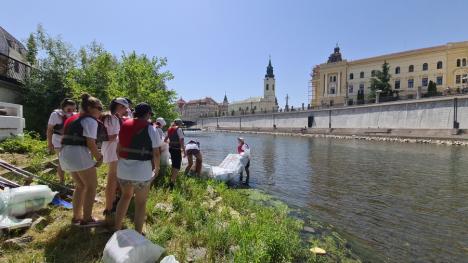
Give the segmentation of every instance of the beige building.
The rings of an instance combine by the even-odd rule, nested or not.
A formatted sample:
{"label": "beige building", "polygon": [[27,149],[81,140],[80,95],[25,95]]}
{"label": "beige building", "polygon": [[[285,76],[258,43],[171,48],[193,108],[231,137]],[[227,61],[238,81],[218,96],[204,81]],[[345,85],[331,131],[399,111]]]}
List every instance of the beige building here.
{"label": "beige building", "polygon": [[270,112],[274,112],[278,111],[278,106],[275,93],[275,77],[273,71],[273,67],[270,59],[267,67],[267,71],[264,80],[263,92],[263,96],[259,97],[251,97],[247,99],[233,102],[228,104],[228,115],[242,115],[249,114]]}
{"label": "beige building", "polygon": [[210,97],[204,97],[206,98],[192,100],[185,102],[181,97],[177,102],[181,116],[183,120],[195,120],[201,117],[213,117],[218,116],[219,112],[219,104],[215,100]]}
{"label": "beige building", "polygon": [[468,41],[451,43],[444,45],[407,51],[351,61],[343,60],[339,47],[336,47],[327,62],[314,67],[311,74],[312,80],[312,98],[311,105],[316,106],[326,106],[355,104],[360,96],[367,99],[370,89],[370,81],[376,70],[381,70],[384,61],[389,62],[391,78],[390,83],[392,88],[401,98],[416,98],[419,89],[422,94],[427,93],[427,88],[430,81],[436,83],[438,92],[453,93],[468,89],[467,81],[468,71]]}

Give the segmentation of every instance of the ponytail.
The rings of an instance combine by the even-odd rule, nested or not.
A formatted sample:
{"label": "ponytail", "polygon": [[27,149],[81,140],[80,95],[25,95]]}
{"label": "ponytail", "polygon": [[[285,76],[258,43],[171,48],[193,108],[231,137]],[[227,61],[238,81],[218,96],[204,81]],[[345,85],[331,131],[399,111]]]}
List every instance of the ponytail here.
{"label": "ponytail", "polygon": [[101,104],[100,100],[94,97],[87,93],[83,93],[81,96],[81,110],[86,113],[90,112],[89,111],[89,107],[94,107],[100,104]]}

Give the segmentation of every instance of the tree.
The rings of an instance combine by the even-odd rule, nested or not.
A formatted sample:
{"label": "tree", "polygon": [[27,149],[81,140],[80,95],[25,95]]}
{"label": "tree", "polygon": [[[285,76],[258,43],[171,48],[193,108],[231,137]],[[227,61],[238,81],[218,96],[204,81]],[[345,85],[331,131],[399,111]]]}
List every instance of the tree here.
{"label": "tree", "polygon": [[431,80],[428,85],[428,91],[427,95],[430,96],[436,96],[437,94],[437,87],[436,83]]}
{"label": "tree", "polygon": [[[40,25],[36,32],[32,33],[27,42],[32,46],[30,59],[36,58],[36,65],[27,79],[24,87],[23,96],[24,113],[27,129],[36,131],[44,135],[48,117],[51,111],[59,106],[61,100],[67,97],[78,99],[83,92],[87,92],[98,98],[103,102],[104,106],[108,105],[111,99],[117,97],[126,97],[131,99],[133,103],[146,102],[152,106],[156,117],[163,117],[170,120],[176,117],[175,104],[176,92],[167,88],[166,83],[174,77],[171,72],[162,70],[167,64],[167,59],[155,57],[149,58],[145,54],[139,55],[134,52],[127,54],[123,53],[120,59],[104,49],[102,45],[96,42],[82,48],[75,52],[71,46],[59,38],[49,37]],[[35,52],[33,43],[37,44]],[[41,56],[37,58],[38,51]]]}
{"label": "tree", "polygon": [[34,34],[32,33],[31,33],[28,38],[26,46],[27,46],[27,53],[26,57],[28,62],[33,66],[36,64],[36,60],[38,49],[37,51],[37,46]]}
{"label": "tree", "polygon": [[371,98],[375,98],[377,90],[381,90],[381,96],[385,97],[393,95],[393,92],[391,88],[390,81],[391,76],[389,73],[390,69],[389,64],[385,61],[382,66],[382,70],[376,70],[375,73],[375,77],[371,78],[370,92],[369,97]]}

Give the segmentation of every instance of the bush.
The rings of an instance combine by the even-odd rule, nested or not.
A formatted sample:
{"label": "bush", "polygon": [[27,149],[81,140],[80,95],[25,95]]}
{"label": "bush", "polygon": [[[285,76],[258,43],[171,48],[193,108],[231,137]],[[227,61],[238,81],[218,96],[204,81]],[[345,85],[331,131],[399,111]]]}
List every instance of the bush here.
{"label": "bush", "polygon": [[33,155],[40,154],[46,154],[47,152],[46,142],[40,140],[39,134],[33,132],[29,132],[19,136],[14,136],[6,139],[0,143],[0,153],[13,153]]}

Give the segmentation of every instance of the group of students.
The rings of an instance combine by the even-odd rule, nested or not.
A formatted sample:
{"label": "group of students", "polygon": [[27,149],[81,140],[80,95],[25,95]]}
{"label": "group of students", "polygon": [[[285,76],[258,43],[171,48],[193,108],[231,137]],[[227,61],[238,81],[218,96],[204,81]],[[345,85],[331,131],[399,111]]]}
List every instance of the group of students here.
{"label": "group of students", "polygon": [[[64,183],[64,171],[69,172],[73,180],[75,188],[73,196],[73,212],[72,225],[89,226],[99,225],[104,223],[93,218],[92,213],[96,194],[97,182],[97,168],[103,163],[108,165],[107,184],[105,188],[105,208],[103,213],[108,223],[110,219],[114,218],[112,223],[114,230],[120,230],[131,200],[134,196],[135,209],[134,222],[136,231],[142,233],[146,213],[145,207],[152,180],[159,175],[161,152],[168,151],[171,157],[172,169],[170,188],[174,186],[180,169],[183,156],[187,156],[188,164],[185,173],[189,173],[196,157],[195,171],[198,176],[201,172],[202,162],[200,147],[198,141],[190,140],[185,146],[184,141],[184,134],[181,128],[183,122],[179,119],[174,120],[165,135],[163,129],[166,125],[165,120],[161,117],[152,122],[153,112],[151,106],[146,103],[140,103],[132,109],[132,102],[126,98],[116,98],[111,101],[108,113],[103,114],[103,106],[100,100],[88,94],[82,94],[79,113],[77,111],[77,103],[70,99],[63,99],[59,109],[53,111],[50,116],[47,128],[47,138],[49,151],[59,154],[59,163],[57,174],[60,181]],[[248,147],[240,137],[238,151],[242,153]],[[117,199],[117,192],[121,194]],[[246,170],[248,176],[248,164]]]}

